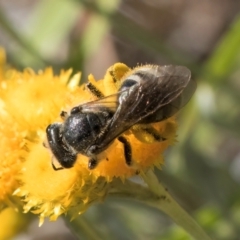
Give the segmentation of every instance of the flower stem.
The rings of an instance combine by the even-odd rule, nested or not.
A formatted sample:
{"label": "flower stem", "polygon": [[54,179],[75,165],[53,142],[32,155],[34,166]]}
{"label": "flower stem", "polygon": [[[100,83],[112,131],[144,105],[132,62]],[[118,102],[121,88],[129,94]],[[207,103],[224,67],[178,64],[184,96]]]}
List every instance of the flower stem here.
{"label": "flower stem", "polygon": [[180,226],[188,232],[194,239],[199,240],[211,240],[211,239],[203,230],[193,218],[174,200],[168,192],[166,188],[159,182],[153,171],[149,170],[146,174],[142,174],[142,176],[144,180],[147,184],[152,192],[156,194],[159,198],[157,200],[153,199],[150,199],[146,201],[147,204],[156,208],[162,211],[172,218],[176,224]]}
{"label": "flower stem", "polygon": [[78,239],[82,239],[84,235],[87,239],[96,240],[101,240],[104,238],[101,238],[101,237],[94,227],[90,227],[93,225],[87,221],[87,220],[84,216],[80,216],[74,220],[72,222],[67,215],[64,219],[66,223],[73,233]]}

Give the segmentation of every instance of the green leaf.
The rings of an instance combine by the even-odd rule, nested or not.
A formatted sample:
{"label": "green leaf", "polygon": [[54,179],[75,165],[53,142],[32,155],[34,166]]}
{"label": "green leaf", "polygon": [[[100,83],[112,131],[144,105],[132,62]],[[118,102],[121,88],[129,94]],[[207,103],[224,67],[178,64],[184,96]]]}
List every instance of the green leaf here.
{"label": "green leaf", "polygon": [[230,28],[219,43],[217,47],[214,52],[210,58],[206,63],[204,68],[203,69],[203,74],[205,79],[211,82],[224,81],[229,75],[232,71],[235,65],[240,53],[240,16],[238,16]]}
{"label": "green leaf", "polygon": [[82,10],[81,6],[74,1],[64,0],[55,0],[47,1],[49,0],[40,1],[32,15],[30,19],[30,23],[28,31],[28,35],[31,42],[35,47],[39,49],[44,56],[48,57],[55,53],[60,47],[60,46],[69,35],[72,30],[75,23],[79,14]]}

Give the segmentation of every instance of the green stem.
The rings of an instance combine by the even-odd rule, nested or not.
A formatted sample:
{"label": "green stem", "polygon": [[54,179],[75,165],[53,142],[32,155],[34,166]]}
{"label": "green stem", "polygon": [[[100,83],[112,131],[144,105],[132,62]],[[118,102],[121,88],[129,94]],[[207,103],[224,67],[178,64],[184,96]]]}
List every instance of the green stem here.
{"label": "green stem", "polygon": [[152,192],[156,194],[158,196],[158,200],[150,199],[146,202],[147,204],[156,208],[162,211],[172,218],[176,224],[180,226],[188,232],[194,239],[199,240],[211,240],[211,239],[203,230],[193,218],[174,200],[168,192],[166,188],[162,186],[153,172],[154,171],[148,171],[145,176],[144,173],[142,176],[144,180],[147,184]]}
{"label": "green stem", "polygon": [[148,201],[149,199],[153,200],[157,200],[158,198],[158,196],[147,188],[141,185],[128,180],[125,180],[124,184],[121,180],[117,179],[115,179],[111,184],[111,188],[109,192],[109,195],[112,197],[119,197],[128,198],[136,200],[143,202]]}
{"label": "green stem", "polygon": [[67,217],[64,217],[66,223],[73,233],[78,239],[82,239],[84,235],[87,239],[96,240],[101,240],[103,239],[100,235],[92,225],[93,224],[89,223],[87,219],[82,215],[75,219],[76,220],[71,221],[71,219],[66,216]]}
{"label": "green stem", "polygon": [[149,187],[149,189],[141,185],[127,180],[123,184],[120,180],[118,181],[114,181],[111,183],[112,185],[109,195],[113,197],[123,197],[132,199],[137,200],[146,204],[150,206],[158,209],[165,213],[173,219],[176,224],[180,226],[188,232],[194,239],[199,240],[211,240],[211,239],[191,216],[174,200],[168,192],[167,189],[162,186],[155,175],[152,171],[147,171],[146,175],[142,174],[142,177]]}

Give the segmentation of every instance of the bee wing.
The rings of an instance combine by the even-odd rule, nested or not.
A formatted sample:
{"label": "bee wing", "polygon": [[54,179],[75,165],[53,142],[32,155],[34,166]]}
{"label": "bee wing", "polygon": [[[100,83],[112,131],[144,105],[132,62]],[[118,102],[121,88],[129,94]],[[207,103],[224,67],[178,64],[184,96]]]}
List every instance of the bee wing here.
{"label": "bee wing", "polygon": [[109,144],[113,140],[136,123],[148,123],[160,121],[170,117],[176,113],[180,109],[189,101],[196,88],[196,83],[191,80],[191,73],[188,68],[180,66],[173,66],[155,66],[152,68],[140,69],[128,77],[128,79],[139,77],[139,82],[120,94],[119,99],[119,105],[109,124],[107,133],[96,142],[96,145],[104,146]]}
{"label": "bee wing", "polygon": [[117,94],[110,95],[106,97],[96,100],[90,102],[84,103],[76,107],[82,110],[81,111],[86,113],[89,112],[99,112],[103,110],[103,109],[107,109],[113,112],[115,112],[117,109],[119,105],[118,98],[121,93],[122,92],[118,92]]}
{"label": "bee wing", "polygon": [[177,113],[180,109],[186,105],[192,96],[196,89],[196,82],[193,80],[189,79],[189,81],[185,87],[181,88],[180,88],[175,92],[171,92],[173,93],[169,96],[168,103],[167,101],[161,105],[158,109],[156,107],[152,113],[150,112],[148,116],[144,116],[146,117],[140,122],[143,123],[150,123],[162,121],[172,116]]}

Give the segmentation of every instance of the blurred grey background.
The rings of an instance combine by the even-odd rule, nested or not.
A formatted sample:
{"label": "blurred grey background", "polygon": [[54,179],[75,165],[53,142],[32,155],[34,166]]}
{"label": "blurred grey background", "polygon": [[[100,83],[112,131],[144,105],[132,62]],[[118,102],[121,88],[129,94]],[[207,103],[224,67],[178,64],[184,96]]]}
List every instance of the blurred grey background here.
{"label": "blurred grey background", "polygon": [[[239,239],[240,231],[240,120],[240,1],[236,0],[122,0],[11,0],[0,0],[0,45],[6,49],[9,64],[21,70],[28,67],[38,70],[51,65],[56,73],[61,69],[73,68],[75,72],[82,71],[84,80],[90,72],[98,78],[102,78],[107,68],[116,62],[123,62],[132,67],[144,63],[185,65],[191,69],[193,77],[199,83],[195,96],[179,116],[178,143],[166,152],[164,171],[157,171],[158,176],[184,208],[193,215],[214,239],[227,240]],[[105,203],[94,206],[81,216],[82,226],[82,239],[89,239],[86,228],[97,232],[99,239],[137,239],[141,240],[150,239],[189,239],[187,235],[163,214],[141,204],[120,199],[108,199]],[[61,219],[55,223],[46,223],[38,230],[36,219],[27,230],[15,239],[75,239]]]}

